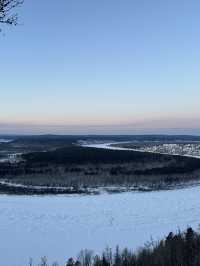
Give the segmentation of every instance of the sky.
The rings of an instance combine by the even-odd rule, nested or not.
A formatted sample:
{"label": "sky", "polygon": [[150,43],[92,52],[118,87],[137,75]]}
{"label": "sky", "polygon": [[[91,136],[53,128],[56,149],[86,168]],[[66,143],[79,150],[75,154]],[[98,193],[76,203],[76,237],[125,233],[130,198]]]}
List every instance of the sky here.
{"label": "sky", "polygon": [[41,134],[45,133],[70,134],[123,134],[147,133],[200,134],[200,109],[199,105],[200,93],[200,0],[167,0],[60,0],[56,1],[38,0],[25,0],[24,4],[18,11],[20,24],[16,27],[4,27],[0,37],[0,134]]}

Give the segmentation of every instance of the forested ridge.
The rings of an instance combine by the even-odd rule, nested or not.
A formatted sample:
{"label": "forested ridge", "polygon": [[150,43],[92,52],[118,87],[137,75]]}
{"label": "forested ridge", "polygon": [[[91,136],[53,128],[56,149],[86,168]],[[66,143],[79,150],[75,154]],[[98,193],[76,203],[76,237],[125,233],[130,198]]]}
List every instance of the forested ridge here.
{"label": "forested ridge", "polygon": [[[195,158],[154,153],[133,151],[113,150],[84,147],[79,143],[91,143],[107,141],[123,141],[134,140],[139,145],[146,141],[164,142],[175,141],[198,141],[199,137],[189,136],[164,136],[160,135],[136,136],[67,136],[45,135],[43,136],[29,136],[19,137],[8,143],[1,143],[0,150],[1,158],[7,154],[22,154],[19,161],[13,162],[6,161],[0,163],[0,174],[1,180],[28,186],[68,187],[72,187],[74,192],[89,188],[116,186],[132,187],[147,186],[151,190],[163,189],[188,181],[199,180],[200,174],[200,160]],[[0,191],[7,191],[16,193],[17,188],[13,189],[0,185]],[[29,193],[33,193],[32,189]]]}
{"label": "forested ridge", "polygon": [[[26,153],[22,155],[23,160],[17,163],[12,163],[6,162],[0,164],[0,177],[4,179],[21,184],[28,185],[72,187],[79,192],[83,187],[88,188],[102,186],[110,186],[114,185],[119,186],[129,186],[150,185],[152,190],[166,187],[166,185],[191,180],[198,180],[200,172],[200,159],[180,156],[175,156],[144,152],[112,150],[82,147],[77,145],[73,145],[69,143],[66,147],[51,150],[43,152],[36,152]],[[1,186],[0,191],[6,189]]]}

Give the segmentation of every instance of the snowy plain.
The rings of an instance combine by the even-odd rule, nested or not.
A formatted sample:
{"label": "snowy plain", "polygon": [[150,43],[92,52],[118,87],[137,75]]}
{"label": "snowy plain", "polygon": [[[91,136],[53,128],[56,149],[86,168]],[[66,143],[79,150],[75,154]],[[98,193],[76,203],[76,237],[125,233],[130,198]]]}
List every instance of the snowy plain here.
{"label": "snowy plain", "polygon": [[129,192],[113,194],[108,194],[80,196],[14,196],[0,195],[0,233],[1,237],[0,246],[1,265],[6,266],[24,266],[28,265],[29,257],[33,257],[36,266],[40,257],[46,255],[51,263],[56,259],[62,266],[69,256],[76,256],[81,249],[91,249],[97,252],[101,252],[106,246],[114,247],[118,244],[122,247],[126,246],[135,250],[153,237],[156,240],[164,236],[171,230],[176,231],[178,228],[183,229],[190,225],[197,229],[200,222],[200,206],[199,202],[200,190],[200,186],[176,190],[152,192]]}

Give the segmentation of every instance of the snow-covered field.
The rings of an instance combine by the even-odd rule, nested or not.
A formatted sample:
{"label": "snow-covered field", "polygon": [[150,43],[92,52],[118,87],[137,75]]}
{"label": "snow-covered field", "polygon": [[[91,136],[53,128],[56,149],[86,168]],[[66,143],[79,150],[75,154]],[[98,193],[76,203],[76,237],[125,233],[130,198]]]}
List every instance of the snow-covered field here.
{"label": "snow-covered field", "polygon": [[60,265],[64,265],[65,260],[70,256],[75,256],[82,249],[87,248],[100,252],[104,247],[108,246],[113,247],[118,244],[122,247],[127,246],[135,249],[142,245],[152,237],[157,239],[167,234],[170,230],[185,229],[186,225],[191,225],[197,229],[200,222],[200,207],[199,202],[200,186],[177,190],[153,192],[131,192],[115,194],[105,194],[89,196],[36,196],[12,196],[0,195],[0,251],[1,265],[6,266],[24,266],[28,265],[28,258],[33,257],[36,265],[38,265],[38,261],[41,256],[46,255],[51,261],[58,260]]}

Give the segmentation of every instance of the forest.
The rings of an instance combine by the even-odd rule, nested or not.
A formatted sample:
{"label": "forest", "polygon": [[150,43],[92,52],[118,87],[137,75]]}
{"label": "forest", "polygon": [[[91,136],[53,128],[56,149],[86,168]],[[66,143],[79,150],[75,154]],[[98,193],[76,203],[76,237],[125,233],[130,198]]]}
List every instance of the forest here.
{"label": "forest", "polygon": [[[105,138],[102,136],[48,136],[34,136],[18,137],[13,142],[1,144],[0,149],[2,156],[7,150],[7,153],[21,153],[21,160],[14,163],[4,161],[0,163],[0,174],[1,180],[14,183],[30,186],[63,187],[62,191],[57,189],[54,193],[75,192],[88,192],[88,188],[115,186],[133,187],[146,186],[151,190],[167,188],[182,182],[199,180],[200,166],[200,160],[196,158],[161,154],[144,152],[112,150],[84,147],[80,146],[79,141],[101,141]],[[16,193],[18,192],[28,194],[28,189],[22,188],[13,188],[0,184],[0,192]],[[177,136],[148,136],[150,140],[176,141]],[[127,139],[134,139],[142,143],[147,140],[147,136],[128,136]],[[39,193],[53,193],[53,189],[35,190],[29,189],[30,194]],[[119,140],[124,140],[125,136],[114,136],[116,137],[109,136],[110,140],[114,141]],[[69,191],[64,189],[70,187]],[[109,140],[107,135],[106,141]]]}
{"label": "forest", "polygon": [[[200,233],[195,231],[189,226],[186,231],[182,232],[178,231],[177,233],[170,232],[167,237],[159,241],[155,242],[153,240],[148,243],[143,247],[135,251],[125,248],[121,249],[117,246],[115,250],[107,248],[103,251],[101,255],[97,254],[90,250],[82,250],[76,258],[69,258],[65,265],[66,266],[200,266]],[[43,257],[39,266],[49,266],[48,261],[46,257]],[[53,262],[53,266],[59,266],[57,262]],[[30,266],[34,266],[32,259]],[[133,240],[134,242],[134,235]]]}

